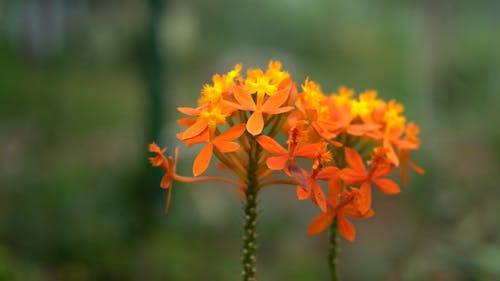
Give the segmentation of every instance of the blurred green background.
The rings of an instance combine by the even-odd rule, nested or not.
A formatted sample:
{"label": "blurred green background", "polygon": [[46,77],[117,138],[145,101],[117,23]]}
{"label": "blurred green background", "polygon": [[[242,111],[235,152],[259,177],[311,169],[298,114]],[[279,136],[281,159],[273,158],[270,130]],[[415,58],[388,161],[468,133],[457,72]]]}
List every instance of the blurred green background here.
{"label": "blurred green background", "polygon": [[[0,1],[0,280],[25,281],[66,280],[240,280],[241,203],[235,190],[228,186],[193,184],[189,186],[175,183],[169,216],[162,214],[165,194],[158,186],[160,174],[148,166],[146,144],[154,140],[173,149],[178,143],[173,135],[180,130],[175,123],[177,106],[193,106],[204,83],[210,82],[211,74],[225,72],[238,62],[246,67],[265,67],[269,59],[279,59],[298,82],[308,76],[330,93],[343,84],[360,91],[374,87],[384,99],[396,99],[406,104],[406,115],[422,127],[422,147],[412,158],[428,172],[423,176],[411,174],[410,183],[399,196],[374,196],[375,218],[355,222],[358,233],[355,243],[341,242],[340,272],[344,280],[500,280],[500,191],[498,181],[500,166],[500,1],[437,0],[433,1],[360,0],[338,1],[327,0],[237,1],[218,0],[124,1],[14,1]],[[296,201],[293,188],[275,187],[261,192],[258,273],[261,280],[327,280],[326,234],[309,238],[306,233],[307,224],[318,212],[310,203]],[[196,152],[183,148],[180,171],[188,175]]]}

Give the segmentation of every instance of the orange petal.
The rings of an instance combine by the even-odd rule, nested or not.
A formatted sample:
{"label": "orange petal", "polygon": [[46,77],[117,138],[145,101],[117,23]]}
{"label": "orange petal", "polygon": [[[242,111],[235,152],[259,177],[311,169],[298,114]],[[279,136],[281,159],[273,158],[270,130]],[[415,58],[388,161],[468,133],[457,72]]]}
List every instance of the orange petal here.
{"label": "orange petal", "polygon": [[342,147],[343,145],[343,143],[337,141],[331,140],[327,140],[328,142],[329,143],[337,147]]}
{"label": "orange petal", "polygon": [[342,208],[342,213],[345,215],[350,217],[362,219],[363,218],[368,218],[372,217],[375,213],[372,209],[368,210],[366,213],[362,214],[359,210],[360,209],[355,208],[351,205],[348,205]]}
{"label": "orange petal", "polygon": [[366,214],[371,208],[372,201],[372,197],[371,186],[369,182],[365,182],[361,185],[360,189],[361,197],[361,205],[359,206],[359,210],[362,214]]}
{"label": "orange petal", "polygon": [[399,159],[391,143],[387,140],[383,142],[383,145],[386,150],[387,148],[386,156],[387,154],[387,156],[395,166],[399,166]]}
{"label": "orange petal", "polygon": [[256,106],[256,105],[250,93],[240,86],[236,86],[234,87],[234,91],[233,93],[235,98],[238,102],[241,105],[248,110],[255,110]]}
{"label": "orange petal", "polygon": [[322,127],[326,130],[331,134],[336,136],[340,134],[345,128],[347,126],[343,123],[339,122],[322,122]]}
{"label": "orange petal", "polygon": [[311,193],[310,191],[312,190],[305,188],[301,186],[297,186],[296,191],[298,200],[304,200],[309,198]]}
{"label": "orange petal", "polygon": [[343,181],[348,184],[355,184],[365,180],[366,176],[366,174],[349,168],[345,168],[340,171],[340,176]]}
{"label": "orange petal", "polygon": [[153,141],[150,145],[149,143],[149,152],[157,153],[161,153],[161,150],[159,146],[154,142]]}
{"label": "orange petal", "polygon": [[398,185],[393,181],[389,179],[376,179],[372,181],[375,183],[374,184],[378,186],[381,191],[387,194],[395,194],[400,193],[400,189]]}
{"label": "orange petal", "polygon": [[290,90],[290,88],[286,88],[277,92],[272,96],[267,99],[262,106],[262,112],[266,112],[270,110],[274,110],[278,108],[286,102],[289,96]]}
{"label": "orange petal", "polygon": [[417,165],[413,162],[412,161],[408,161],[409,166],[417,173],[420,174],[425,174],[425,172],[421,167]]}
{"label": "orange petal", "polygon": [[207,145],[203,147],[199,154],[196,158],[193,165],[193,172],[194,176],[197,176],[203,173],[208,167],[212,156],[213,150],[213,145],[209,142]]}
{"label": "orange petal", "polygon": [[341,192],[342,188],[342,183],[339,177],[335,177],[328,181],[328,190],[331,200],[332,205],[335,206],[337,205],[339,200],[339,196]]}
{"label": "orange petal", "polygon": [[307,144],[298,148],[295,150],[293,155],[296,157],[309,158],[314,158],[316,153],[320,150],[322,144],[320,143],[315,143],[311,144]]}
{"label": "orange petal", "polygon": [[287,106],[278,108],[274,109],[264,110],[262,111],[269,114],[279,114],[283,113],[288,112],[294,109],[294,107],[290,106]]}
{"label": "orange petal", "polygon": [[200,112],[200,111],[194,108],[186,107],[178,107],[177,110],[182,113],[191,116],[199,116]]}
{"label": "orange petal", "polygon": [[[224,101],[224,104],[228,107],[232,109],[230,110],[251,110],[252,112],[253,108],[249,108],[245,106],[240,105],[239,103],[227,101]],[[229,113],[228,115],[230,115]]]}
{"label": "orange petal", "polygon": [[149,157],[149,160],[152,166],[154,167],[158,167],[162,165],[165,161],[165,158],[161,156],[164,156],[162,155],[157,155],[153,157]]}
{"label": "orange petal", "polygon": [[318,216],[313,219],[308,227],[308,234],[311,235],[315,235],[320,233],[326,229],[331,223],[335,215],[335,212],[331,211],[328,212],[319,214]]}
{"label": "orange petal", "polygon": [[354,227],[351,222],[346,219],[342,214],[338,214],[337,217],[337,224],[340,235],[346,239],[347,240],[351,242],[355,239],[355,231]]}
{"label": "orange petal", "polygon": [[388,165],[378,165],[372,175],[372,178],[381,178],[385,176],[391,172],[394,168],[394,166],[390,160],[388,159],[384,159]]}
{"label": "orange petal", "polygon": [[268,136],[264,135],[259,135],[256,139],[259,144],[268,152],[272,154],[282,155],[287,154],[288,154],[288,151],[272,138]]}
{"label": "orange petal", "polygon": [[236,139],[240,137],[245,131],[245,124],[238,124],[230,128],[226,131],[222,133],[215,138],[217,140],[223,140],[228,141]]}
{"label": "orange petal", "polygon": [[255,136],[261,133],[263,129],[264,125],[263,116],[261,112],[253,112],[251,116],[249,118],[247,122],[246,127],[249,133]]}
{"label": "orange petal", "polygon": [[196,119],[194,118],[181,118],[177,120],[177,123],[182,126],[188,127],[193,125],[196,121]]}
{"label": "orange petal", "polygon": [[358,152],[350,148],[346,147],[345,150],[345,154],[346,160],[350,167],[357,171],[366,173],[366,170],[362,159]]}
{"label": "orange petal", "polygon": [[191,126],[183,133],[182,137],[183,139],[187,139],[192,138],[202,133],[208,126],[206,120],[199,118],[198,118],[195,123]]}
{"label": "orange petal", "polygon": [[329,131],[325,129],[323,125],[318,122],[312,122],[311,125],[320,136],[326,140],[330,140],[336,137],[336,135]]}
{"label": "orange petal", "polygon": [[176,133],[176,136],[179,140],[183,141],[183,136],[182,138],[183,132],[179,132],[181,133]]}
{"label": "orange petal", "polygon": [[329,166],[324,168],[317,174],[316,178],[319,179],[324,180],[328,180],[335,177],[339,174],[339,170],[337,167],[331,166]]}
{"label": "orange petal", "polygon": [[266,163],[269,169],[274,170],[280,170],[284,169],[289,158],[285,155],[286,156],[270,157],[266,160]]}
{"label": "orange petal", "polygon": [[213,143],[220,152],[225,153],[229,152],[233,152],[239,149],[240,147],[241,146],[237,143],[230,141],[218,140],[214,140]]}
{"label": "orange petal", "polygon": [[200,143],[204,143],[209,142],[209,132],[207,127],[206,129],[196,136],[192,137],[193,138],[182,139],[182,137],[181,135],[180,138],[178,133],[177,137],[188,145],[192,145]]}
{"label": "orange petal", "polygon": [[327,203],[326,198],[323,191],[320,186],[317,182],[314,182],[313,185],[313,191],[314,201],[323,212],[326,212],[327,210]]}

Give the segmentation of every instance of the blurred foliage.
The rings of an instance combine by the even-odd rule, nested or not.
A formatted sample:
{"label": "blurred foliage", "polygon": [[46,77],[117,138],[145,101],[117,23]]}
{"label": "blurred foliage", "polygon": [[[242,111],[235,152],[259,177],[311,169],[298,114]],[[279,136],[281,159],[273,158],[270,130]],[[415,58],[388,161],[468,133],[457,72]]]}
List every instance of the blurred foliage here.
{"label": "blurred foliage", "polygon": [[[326,93],[343,84],[360,91],[375,87],[384,99],[396,99],[406,104],[407,116],[422,126],[423,147],[413,158],[427,171],[425,176],[412,175],[409,186],[397,197],[375,198],[376,217],[356,224],[358,235],[355,243],[342,242],[340,266],[344,280],[500,280],[500,226],[498,222],[500,190],[495,178],[500,170],[500,78],[499,1],[489,0],[394,1],[388,0],[371,1],[285,0],[281,1],[173,0],[163,3],[157,32],[162,60],[166,67],[161,143],[175,147],[176,107],[193,105],[203,83],[209,82],[211,73],[223,72],[241,61],[246,67],[263,67],[269,59],[280,59],[297,81],[307,76],[323,85]],[[146,150],[151,122],[148,33],[151,13],[147,1],[71,1],[4,1],[0,3],[0,226],[0,280],[239,280],[239,266],[241,205],[236,191],[226,186],[175,185],[170,215],[163,215],[164,196],[148,166]],[[317,210],[295,199],[294,191],[282,186],[263,191],[261,198],[260,243],[258,273],[262,280],[324,280],[326,276],[326,236],[306,237],[306,226]],[[189,175],[194,152],[183,149],[181,171]]]}

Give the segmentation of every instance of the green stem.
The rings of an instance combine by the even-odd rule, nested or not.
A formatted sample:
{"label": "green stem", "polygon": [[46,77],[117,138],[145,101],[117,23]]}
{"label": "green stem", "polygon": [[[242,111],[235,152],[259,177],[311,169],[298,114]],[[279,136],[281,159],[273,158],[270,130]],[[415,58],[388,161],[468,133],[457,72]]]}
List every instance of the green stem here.
{"label": "green stem", "polygon": [[331,280],[334,281],[339,281],[339,275],[337,269],[337,264],[338,260],[337,256],[339,240],[337,236],[337,222],[335,218],[330,226],[329,250],[328,261],[330,272]]}
{"label": "green stem", "polygon": [[[329,247],[328,259],[328,263],[330,271],[330,276],[332,281],[339,281],[340,279],[337,268],[338,259],[339,243],[337,224],[337,219],[335,218],[332,222],[330,226]],[[344,147],[337,148],[336,158],[335,160],[339,169],[342,169],[346,167],[345,151]],[[342,141],[344,144],[348,144],[350,140],[346,134],[342,134]]]}
{"label": "green stem", "polygon": [[256,234],[257,217],[258,213],[257,208],[257,204],[258,186],[259,182],[256,174],[259,156],[261,150],[254,137],[250,137],[250,148],[248,152],[249,158],[249,164],[247,169],[246,188],[245,195],[246,193],[246,199],[244,209],[244,233],[242,238],[243,242],[242,263],[243,268],[242,271],[242,276],[244,281],[256,281],[256,242],[257,232]]}
{"label": "green stem", "polygon": [[257,193],[254,188],[254,192],[246,192],[246,203],[244,209],[245,216],[244,219],[244,233],[242,238],[243,240],[242,267],[243,265],[242,276],[244,281],[253,281],[257,280],[255,276],[256,274],[256,240],[257,232],[256,234],[257,212]]}

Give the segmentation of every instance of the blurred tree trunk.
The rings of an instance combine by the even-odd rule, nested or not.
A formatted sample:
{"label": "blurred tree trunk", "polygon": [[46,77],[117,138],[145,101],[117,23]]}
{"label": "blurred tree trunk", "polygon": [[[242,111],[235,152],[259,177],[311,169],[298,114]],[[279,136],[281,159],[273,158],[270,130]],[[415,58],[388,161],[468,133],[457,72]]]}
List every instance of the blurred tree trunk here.
{"label": "blurred tree trunk", "polygon": [[149,121],[149,133],[150,139],[158,141],[160,138],[160,134],[163,117],[164,96],[165,84],[165,68],[163,59],[161,54],[158,37],[158,32],[161,14],[166,0],[149,0],[150,14],[150,19],[147,32],[147,45],[145,57],[146,61],[146,78],[148,83],[149,105],[150,118]]}
{"label": "blurred tree trunk", "polygon": [[160,27],[161,17],[167,0],[148,0],[149,21],[145,31],[144,43],[141,47],[140,58],[140,66],[144,78],[146,89],[146,104],[145,135],[146,136],[144,146],[140,148],[144,150],[144,168],[132,190],[131,199],[134,205],[133,208],[137,220],[134,231],[141,233],[140,236],[144,235],[151,228],[154,218],[158,214],[152,206],[163,198],[162,190],[159,187],[160,180],[163,175],[161,169],[152,168],[147,162],[149,155],[147,144],[154,141],[162,145],[161,134],[161,130],[164,119],[165,88],[166,80],[165,62],[163,56],[164,50],[160,50],[159,37],[158,32]]}

